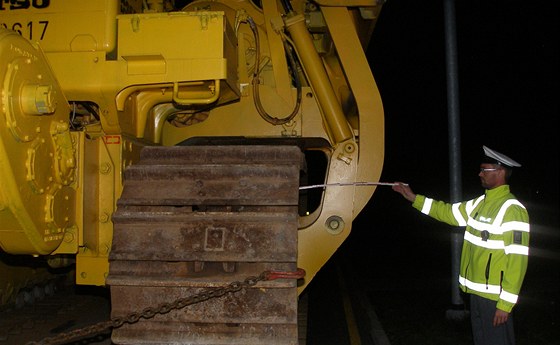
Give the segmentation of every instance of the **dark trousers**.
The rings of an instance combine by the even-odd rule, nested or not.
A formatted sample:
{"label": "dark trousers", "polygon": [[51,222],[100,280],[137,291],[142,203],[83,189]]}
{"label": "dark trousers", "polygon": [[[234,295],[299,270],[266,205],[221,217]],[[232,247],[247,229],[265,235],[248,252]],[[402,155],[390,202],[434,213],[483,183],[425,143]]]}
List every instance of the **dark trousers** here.
{"label": "dark trousers", "polygon": [[477,345],[515,345],[513,322],[512,314],[510,314],[506,323],[496,327],[493,326],[493,321],[496,310],[496,301],[489,300],[473,294],[471,294],[470,297],[471,320],[474,344]]}

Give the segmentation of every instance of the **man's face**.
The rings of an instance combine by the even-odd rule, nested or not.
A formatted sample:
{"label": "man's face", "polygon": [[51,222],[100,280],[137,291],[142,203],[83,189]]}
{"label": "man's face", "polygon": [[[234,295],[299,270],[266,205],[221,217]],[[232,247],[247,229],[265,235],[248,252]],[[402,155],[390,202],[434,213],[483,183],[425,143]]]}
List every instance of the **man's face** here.
{"label": "man's face", "polygon": [[483,188],[488,189],[492,189],[499,186],[505,184],[505,171],[500,165],[484,163],[480,165],[480,171],[479,176],[481,180],[481,184]]}

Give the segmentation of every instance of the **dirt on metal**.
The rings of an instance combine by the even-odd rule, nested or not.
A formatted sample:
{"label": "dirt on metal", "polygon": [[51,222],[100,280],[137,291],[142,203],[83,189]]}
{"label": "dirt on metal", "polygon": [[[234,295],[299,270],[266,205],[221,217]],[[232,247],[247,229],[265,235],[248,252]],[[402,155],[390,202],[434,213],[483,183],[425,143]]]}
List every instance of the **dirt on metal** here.
{"label": "dirt on metal", "polygon": [[[192,295],[204,289],[215,288],[250,275],[258,276],[262,271],[296,271],[297,245],[298,194],[301,152],[296,146],[198,146],[194,147],[148,147],[143,150],[140,161],[126,170],[123,192],[113,219],[115,228],[110,261],[110,272],[107,282],[111,287],[112,315],[122,315],[184,296]],[[174,311],[113,330],[112,341],[117,344],[159,344],[164,343],[185,344],[297,344],[297,285],[293,278],[260,282],[251,288],[192,306],[185,310]]]}

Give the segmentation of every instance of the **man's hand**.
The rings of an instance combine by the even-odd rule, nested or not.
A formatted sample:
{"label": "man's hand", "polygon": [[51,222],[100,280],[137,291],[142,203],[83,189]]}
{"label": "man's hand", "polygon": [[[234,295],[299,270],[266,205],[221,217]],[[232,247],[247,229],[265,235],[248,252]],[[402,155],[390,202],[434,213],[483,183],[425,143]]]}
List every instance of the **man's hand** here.
{"label": "man's hand", "polygon": [[413,203],[416,197],[416,193],[415,195],[409,186],[410,185],[400,182],[395,182],[395,183],[392,187],[393,190],[403,195],[403,197]]}
{"label": "man's hand", "polygon": [[493,326],[496,327],[506,323],[508,319],[509,315],[509,313],[505,311],[498,309],[496,309],[496,311],[493,322]]}

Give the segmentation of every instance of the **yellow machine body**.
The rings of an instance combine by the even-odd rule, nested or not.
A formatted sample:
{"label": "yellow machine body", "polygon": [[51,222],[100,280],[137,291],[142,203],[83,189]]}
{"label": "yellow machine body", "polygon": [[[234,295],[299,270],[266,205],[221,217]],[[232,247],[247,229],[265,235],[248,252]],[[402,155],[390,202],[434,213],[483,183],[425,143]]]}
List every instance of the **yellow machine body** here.
{"label": "yellow machine body", "polygon": [[[71,0],[0,3],[0,175],[0,248],[9,255],[48,256],[53,263],[70,259],[76,261],[76,280],[78,284],[105,285],[113,232],[112,216],[123,187],[123,170],[137,160],[143,146],[173,146],[183,142],[204,141],[294,142],[311,155],[322,157],[317,165],[309,160],[306,167],[321,177],[319,182],[325,184],[379,181],[384,157],[384,124],[382,103],[365,52],[381,5],[374,1],[358,0],[322,1],[315,3],[292,1],[293,14],[287,14],[276,0],[263,0],[261,9],[248,1],[194,1],[184,8],[169,10],[168,2],[95,0],[83,2]],[[307,272],[301,291],[349,235],[353,220],[369,201],[375,186],[344,186],[314,189],[312,207],[304,208],[300,215],[298,237],[298,265]],[[294,109],[299,109],[290,120],[279,124],[266,121],[261,113],[266,111],[279,120]],[[297,54],[299,69],[295,70],[286,57],[286,42]],[[293,85],[294,73],[301,77],[300,91]],[[7,294],[7,282],[0,282],[0,290]],[[250,27],[255,23],[258,39]],[[10,291],[18,290],[10,281]]]}

